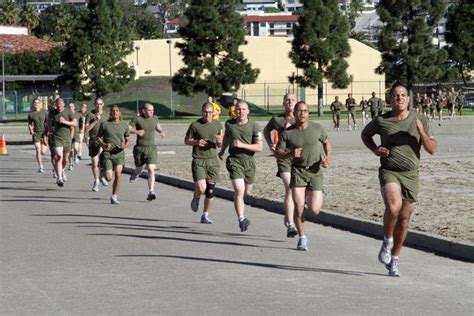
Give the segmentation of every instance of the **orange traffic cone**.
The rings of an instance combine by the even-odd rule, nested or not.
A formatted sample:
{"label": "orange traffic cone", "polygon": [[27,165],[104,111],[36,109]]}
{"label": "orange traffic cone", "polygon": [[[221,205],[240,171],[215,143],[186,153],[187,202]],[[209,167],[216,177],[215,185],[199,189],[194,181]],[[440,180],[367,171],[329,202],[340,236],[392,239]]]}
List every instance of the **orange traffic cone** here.
{"label": "orange traffic cone", "polygon": [[0,155],[8,155],[7,144],[5,140],[5,135],[3,134],[1,139],[0,142]]}

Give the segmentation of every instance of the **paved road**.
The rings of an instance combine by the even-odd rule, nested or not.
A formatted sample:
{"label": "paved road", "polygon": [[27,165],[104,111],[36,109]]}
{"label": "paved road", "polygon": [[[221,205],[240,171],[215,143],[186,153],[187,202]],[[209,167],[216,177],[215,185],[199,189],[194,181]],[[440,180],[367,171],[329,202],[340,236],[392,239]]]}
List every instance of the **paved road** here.
{"label": "paved road", "polygon": [[307,233],[310,243],[308,252],[295,251],[296,239],[286,239],[281,215],[254,208],[246,209],[252,224],[247,233],[240,233],[231,202],[219,199],[215,202],[214,225],[199,224],[199,214],[192,213],[188,207],[192,192],[159,184],[157,188],[158,198],[155,202],[146,202],[146,182],[142,179],[130,185],[125,174],[121,197],[122,205],[109,205],[110,188],[102,188],[99,193],[90,192],[91,176],[86,160],[72,172],[65,187],[59,190],[49,172],[44,175],[36,174],[32,146],[9,146],[10,155],[0,157],[0,240],[1,262],[0,314],[230,314],[438,314],[473,314],[473,264],[449,259],[409,248],[404,249],[401,259],[402,278],[387,277],[385,269],[375,258],[381,241],[324,226],[307,223]]}

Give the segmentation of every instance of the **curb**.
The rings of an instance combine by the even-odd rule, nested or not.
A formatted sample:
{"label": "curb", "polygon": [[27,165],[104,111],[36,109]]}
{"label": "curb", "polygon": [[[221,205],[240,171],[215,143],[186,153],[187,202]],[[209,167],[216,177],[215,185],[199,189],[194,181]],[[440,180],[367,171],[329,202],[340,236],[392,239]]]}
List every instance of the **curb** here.
{"label": "curb", "polygon": [[[405,245],[414,248],[461,261],[474,262],[474,245],[466,241],[457,241],[433,234],[424,232],[409,230]],[[321,210],[317,216],[310,214],[305,214],[305,219],[312,222],[348,231],[354,233],[375,238],[380,239],[383,234],[383,226],[375,221],[366,220],[334,212]],[[284,215],[283,203],[263,198],[255,198],[251,197],[246,199],[246,204],[272,212]],[[189,190],[194,190],[194,183],[190,181],[157,174],[156,181],[165,184]],[[227,189],[215,188],[215,196],[233,201],[233,191]],[[124,167],[123,173],[130,174],[133,169],[129,167]],[[141,177],[146,179],[146,175],[142,174]]]}

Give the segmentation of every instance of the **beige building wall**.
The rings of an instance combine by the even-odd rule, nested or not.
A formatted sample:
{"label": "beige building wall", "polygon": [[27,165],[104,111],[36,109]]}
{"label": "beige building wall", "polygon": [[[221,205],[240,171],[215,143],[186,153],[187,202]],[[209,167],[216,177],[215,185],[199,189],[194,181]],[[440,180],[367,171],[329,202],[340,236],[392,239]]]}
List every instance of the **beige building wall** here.
{"label": "beige building wall", "polygon": [[[271,37],[246,37],[248,44],[240,48],[254,68],[260,69],[260,73],[255,84],[243,86],[237,93],[239,97],[243,97],[249,101],[261,106],[281,104],[282,96],[288,91],[297,92],[300,99],[304,97],[309,104],[317,104],[316,89],[304,89],[304,93],[295,85],[289,84],[288,76],[300,71],[295,68],[288,56],[292,45],[287,38]],[[352,53],[348,60],[349,65],[348,72],[353,78],[352,84],[346,89],[333,89],[330,83],[324,83],[324,104],[330,104],[333,100],[335,95],[339,95],[343,101],[350,91],[359,102],[361,96],[369,97],[371,92],[375,91],[378,96],[382,96],[385,90],[385,76],[377,74],[373,70],[380,64],[381,55],[378,51],[357,41],[349,39]],[[178,49],[174,47],[178,39],[171,39],[170,45],[165,38],[158,40],[142,40],[134,42],[135,51],[127,59],[128,63],[137,68],[138,77],[151,76],[170,76],[170,67],[172,75],[184,65]]]}

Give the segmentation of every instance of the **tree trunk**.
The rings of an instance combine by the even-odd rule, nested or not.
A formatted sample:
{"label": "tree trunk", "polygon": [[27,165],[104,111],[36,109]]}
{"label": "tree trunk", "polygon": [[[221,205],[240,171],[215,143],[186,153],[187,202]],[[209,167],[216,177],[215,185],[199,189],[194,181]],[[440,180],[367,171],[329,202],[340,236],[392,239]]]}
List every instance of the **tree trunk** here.
{"label": "tree trunk", "polygon": [[321,117],[323,114],[323,84],[321,83],[319,84],[318,85],[318,101],[317,105],[318,113],[318,117]]}

